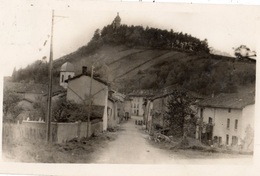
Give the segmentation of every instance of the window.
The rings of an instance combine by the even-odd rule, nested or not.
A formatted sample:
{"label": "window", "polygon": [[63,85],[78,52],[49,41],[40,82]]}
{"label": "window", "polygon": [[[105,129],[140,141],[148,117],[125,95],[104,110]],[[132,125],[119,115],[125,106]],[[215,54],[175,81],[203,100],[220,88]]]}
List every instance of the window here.
{"label": "window", "polygon": [[136,108],[136,104],[134,104],[134,108]]}
{"label": "window", "polygon": [[71,77],[71,75],[68,75],[68,79],[72,78]]}
{"label": "window", "polygon": [[111,108],[107,107],[107,116],[110,116],[110,109]]}
{"label": "window", "polygon": [[229,107],[228,112],[231,113],[231,108],[230,109]]}
{"label": "window", "polygon": [[203,108],[201,108],[200,111],[200,117],[203,118]]}
{"label": "window", "polygon": [[239,128],[238,127],[238,120],[236,118],[235,123],[235,129]]}
{"label": "window", "polygon": [[213,118],[209,117],[208,122],[210,124],[212,124],[212,119]]}
{"label": "window", "polygon": [[229,130],[230,124],[230,119],[227,119],[227,127]]}
{"label": "window", "polygon": [[229,143],[229,135],[227,133],[226,138],[226,145],[230,144]]}
{"label": "window", "polygon": [[139,108],[139,104],[137,104],[137,108]]}
{"label": "window", "polygon": [[61,81],[63,84],[64,80],[64,75],[62,75],[62,79]]}

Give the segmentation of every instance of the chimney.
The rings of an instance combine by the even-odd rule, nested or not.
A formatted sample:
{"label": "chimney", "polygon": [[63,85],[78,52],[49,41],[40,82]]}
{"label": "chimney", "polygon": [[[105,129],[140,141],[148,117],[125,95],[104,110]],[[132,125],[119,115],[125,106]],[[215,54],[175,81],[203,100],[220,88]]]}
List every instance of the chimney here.
{"label": "chimney", "polygon": [[82,68],[82,73],[83,75],[87,75],[87,68],[88,67],[84,66]]}

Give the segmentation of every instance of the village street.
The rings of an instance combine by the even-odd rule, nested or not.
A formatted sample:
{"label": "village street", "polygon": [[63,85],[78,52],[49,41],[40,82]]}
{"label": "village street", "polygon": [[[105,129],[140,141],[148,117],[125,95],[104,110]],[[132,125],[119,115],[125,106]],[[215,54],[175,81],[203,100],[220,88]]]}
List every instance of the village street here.
{"label": "village street", "polygon": [[114,141],[110,142],[107,147],[103,148],[98,152],[96,152],[95,159],[92,163],[115,164],[232,164],[251,164],[254,162],[250,156],[243,156],[226,158],[216,158],[212,159],[204,158],[195,159],[184,157],[177,153],[173,153],[169,151],[157,148],[151,145],[147,140],[149,136],[142,129],[141,125],[135,125],[135,119],[141,120],[141,117],[133,117],[126,122],[122,124],[120,128],[122,130],[119,134],[118,138]]}
{"label": "village street", "polygon": [[100,163],[123,164],[155,164],[164,163],[171,159],[164,150],[158,149],[148,144],[146,140],[148,136],[145,132],[140,129],[143,128],[139,125],[135,125],[135,119],[141,120],[141,117],[136,117],[134,116],[121,126],[122,130],[116,140],[111,142],[108,146],[101,151],[95,163]]}

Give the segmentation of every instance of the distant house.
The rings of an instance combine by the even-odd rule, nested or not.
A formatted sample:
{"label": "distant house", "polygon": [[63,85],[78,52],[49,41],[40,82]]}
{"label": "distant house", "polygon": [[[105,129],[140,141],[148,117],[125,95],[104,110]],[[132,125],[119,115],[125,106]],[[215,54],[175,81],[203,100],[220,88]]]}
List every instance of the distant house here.
{"label": "distant house", "polygon": [[132,92],[133,93],[128,94],[129,99],[131,99],[131,115],[138,116],[142,116],[144,115],[144,111],[143,106],[145,102],[146,99],[154,96],[155,94],[156,93],[152,90],[136,90]]}
{"label": "distant house", "polygon": [[145,120],[147,125],[147,129],[151,132],[155,129],[152,128],[155,126],[162,128],[164,128],[164,114],[167,110],[167,106],[168,94],[164,94],[162,95],[156,96],[148,100],[145,109]]}
{"label": "distant house", "polygon": [[131,116],[132,109],[131,108],[132,103],[132,99],[128,97],[126,97],[124,101],[124,106],[125,116],[128,118],[132,117]]}
{"label": "distant house", "polygon": [[254,103],[255,101],[254,97],[254,93],[241,94],[235,93],[233,94],[219,94],[218,96],[209,98],[202,101],[198,103],[199,111],[199,115],[203,120],[204,123],[208,124],[208,128],[203,129],[200,133],[198,131],[197,138],[204,140],[213,141],[213,143],[217,143],[219,145],[234,146],[241,145],[246,146],[246,150],[253,150],[253,142],[247,138],[254,138],[247,136],[249,131],[248,130],[253,131],[254,125],[255,107]]}
{"label": "distant house", "polygon": [[[125,116],[125,112],[124,105],[125,97],[127,97],[123,94],[113,90],[110,90],[109,93],[109,99],[108,97],[109,102],[113,102],[113,114],[114,116],[112,120],[110,120],[110,127],[114,127],[122,121],[124,116]],[[111,123],[112,122],[112,125]]]}
{"label": "distant house", "polygon": [[[169,97],[172,93],[172,92],[177,90],[181,91],[185,91],[184,89],[180,89],[175,87],[168,87],[158,91],[157,95],[154,96],[148,99],[147,100],[144,107],[144,119],[147,125],[146,126],[147,128],[150,132],[151,134],[154,130],[154,127],[157,128],[163,129],[167,127],[167,125],[165,122],[165,114],[168,109],[167,106]],[[190,91],[185,90],[190,97],[196,98],[194,99],[198,100],[202,99],[202,96]],[[191,108],[194,109],[196,108],[192,106]]]}
{"label": "distant house", "polygon": [[91,97],[90,94],[90,87],[91,77],[87,72],[87,67],[83,67],[82,70],[82,74],[76,76],[72,78],[68,79],[67,92],[67,100],[72,101],[76,103],[83,104],[83,103],[87,105],[89,104],[89,98],[91,98],[92,105],[102,106],[104,107],[103,116],[103,131],[107,130],[107,124],[108,118],[107,114],[108,104],[108,84],[104,81],[98,78],[94,77],[92,81]]}

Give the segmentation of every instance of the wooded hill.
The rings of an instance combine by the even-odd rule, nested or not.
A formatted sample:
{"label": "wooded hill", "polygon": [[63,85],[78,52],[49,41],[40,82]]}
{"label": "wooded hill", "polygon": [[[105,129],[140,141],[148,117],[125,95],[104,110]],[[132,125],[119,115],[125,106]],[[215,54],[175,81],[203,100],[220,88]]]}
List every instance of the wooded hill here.
{"label": "wooded hill", "polygon": [[[80,74],[83,65],[90,67],[94,63],[96,76],[110,83],[112,87],[124,93],[129,92],[134,89],[157,89],[172,85],[181,86],[186,89],[194,91],[201,94],[209,95],[213,93],[217,94],[221,92],[230,93],[238,91],[247,87],[255,87],[256,64],[254,60],[246,59],[238,59],[230,57],[219,56],[210,54],[206,39],[201,41],[191,35],[147,27],[145,30],[142,26],[130,26],[122,25],[118,28],[113,28],[113,25],[109,25],[100,30],[96,30],[91,41],[87,45],[80,48],[76,51],[54,61],[54,70],[55,84],[58,84],[60,66],[67,61],[71,62],[75,67],[76,74]],[[14,81],[35,82],[46,83],[48,78],[47,68],[47,64],[38,61],[25,68],[14,72],[13,77]]]}

